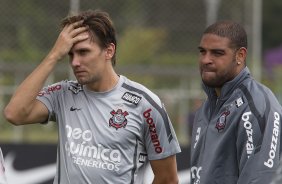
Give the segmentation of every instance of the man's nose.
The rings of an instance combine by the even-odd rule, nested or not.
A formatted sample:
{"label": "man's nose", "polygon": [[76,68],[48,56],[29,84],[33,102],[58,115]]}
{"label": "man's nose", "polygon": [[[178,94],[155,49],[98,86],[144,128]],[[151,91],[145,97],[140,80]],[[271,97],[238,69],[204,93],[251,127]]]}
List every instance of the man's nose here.
{"label": "man's nose", "polygon": [[208,64],[212,63],[212,61],[211,57],[209,53],[206,53],[202,55],[201,54],[200,61],[202,64]]}
{"label": "man's nose", "polygon": [[80,66],[80,61],[78,57],[74,56],[73,57],[71,61],[71,65],[74,67]]}

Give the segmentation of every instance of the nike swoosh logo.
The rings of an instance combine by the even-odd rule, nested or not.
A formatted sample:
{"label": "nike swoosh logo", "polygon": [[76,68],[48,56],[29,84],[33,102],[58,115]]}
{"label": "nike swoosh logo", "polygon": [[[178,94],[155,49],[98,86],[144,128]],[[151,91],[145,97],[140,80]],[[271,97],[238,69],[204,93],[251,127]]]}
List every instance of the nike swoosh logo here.
{"label": "nike swoosh logo", "polygon": [[56,163],[43,166],[41,166],[30,169],[20,171],[15,169],[13,165],[16,156],[14,152],[10,152],[6,155],[5,160],[5,173],[9,184],[36,184],[46,182],[46,181],[54,179],[56,172]]}
{"label": "nike swoosh logo", "polygon": [[[16,170],[13,166],[14,161],[16,156],[14,152],[10,152],[6,155],[5,160],[5,171],[8,183],[11,184],[36,184],[46,182],[46,181],[54,179],[56,172],[56,163],[38,167],[21,171]],[[178,171],[179,183],[184,184],[189,184],[190,180],[190,169],[185,169],[187,170]],[[145,172],[145,179],[144,183],[147,184],[152,183],[154,175],[153,174],[152,169],[148,166]]]}
{"label": "nike swoosh logo", "polygon": [[80,109],[82,108],[77,108],[72,106],[70,109],[70,111],[82,110]]}

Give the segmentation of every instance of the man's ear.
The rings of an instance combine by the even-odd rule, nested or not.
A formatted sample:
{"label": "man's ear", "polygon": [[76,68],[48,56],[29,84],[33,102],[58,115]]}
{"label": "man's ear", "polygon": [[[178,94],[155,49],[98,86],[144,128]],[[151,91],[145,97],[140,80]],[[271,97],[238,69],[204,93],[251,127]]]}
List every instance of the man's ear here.
{"label": "man's ear", "polygon": [[116,49],[114,44],[112,43],[111,42],[105,50],[106,52],[106,58],[107,60],[111,60],[115,53],[115,49]]}
{"label": "man's ear", "polygon": [[242,64],[241,63],[245,65],[247,64],[245,64],[247,55],[247,49],[244,47],[243,47],[239,48],[239,49],[236,53],[236,61],[238,64]]}

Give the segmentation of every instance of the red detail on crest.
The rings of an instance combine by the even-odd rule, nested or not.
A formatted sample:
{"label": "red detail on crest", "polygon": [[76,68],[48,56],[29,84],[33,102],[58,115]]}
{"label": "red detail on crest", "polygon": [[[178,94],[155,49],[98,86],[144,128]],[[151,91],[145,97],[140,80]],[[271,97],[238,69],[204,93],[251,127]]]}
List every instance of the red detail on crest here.
{"label": "red detail on crest", "polygon": [[116,130],[123,127],[124,128],[125,128],[127,124],[127,120],[126,117],[128,114],[128,112],[126,111],[123,112],[121,109],[116,110],[118,111],[114,111],[114,110],[109,113],[114,117],[110,118],[109,123],[110,128],[111,126],[115,128],[116,128]]}
{"label": "red detail on crest", "polygon": [[226,111],[224,112],[223,112],[219,118],[217,123],[216,124],[215,128],[217,128],[218,132],[224,131],[223,130],[225,127],[226,123],[226,119],[227,117],[230,113],[230,111]]}

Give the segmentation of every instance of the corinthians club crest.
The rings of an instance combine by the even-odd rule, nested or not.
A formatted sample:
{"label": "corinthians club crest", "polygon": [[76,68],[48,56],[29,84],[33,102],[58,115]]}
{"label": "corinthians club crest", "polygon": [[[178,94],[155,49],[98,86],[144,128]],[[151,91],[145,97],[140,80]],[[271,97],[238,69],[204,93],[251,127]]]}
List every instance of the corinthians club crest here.
{"label": "corinthians club crest", "polygon": [[217,132],[222,132],[224,130],[226,123],[226,119],[227,117],[230,113],[230,111],[226,110],[226,111],[222,113],[218,120],[218,123],[217,121],[215,128],[219,131]]}
{"label": "corinthians club crest", "polygon": [[116,110],[118,111],[114,111],[114,110],[109,113],[112,115],[112,119],[111,117],[109,121],[109,126],[112,127],[116,128],[116,130],[123,127],[124,128],[125,128],[127,124],[127,120],[126,117],[128,114],[128,112],[126,111],[123,112],[121,109]]}

